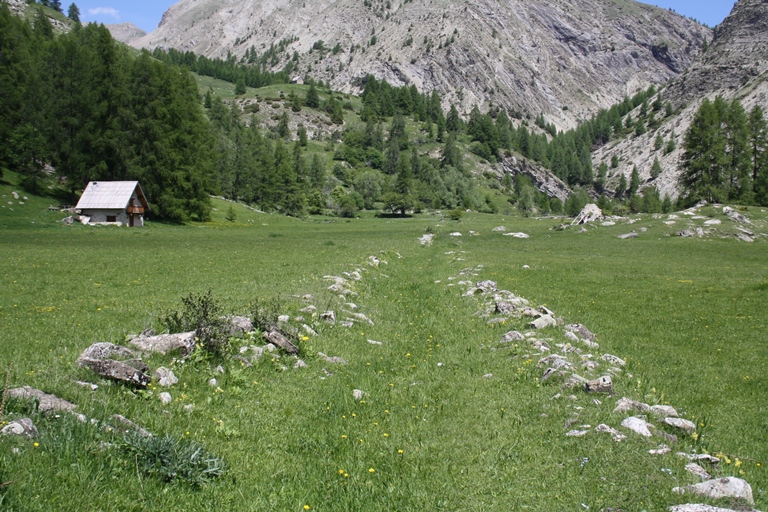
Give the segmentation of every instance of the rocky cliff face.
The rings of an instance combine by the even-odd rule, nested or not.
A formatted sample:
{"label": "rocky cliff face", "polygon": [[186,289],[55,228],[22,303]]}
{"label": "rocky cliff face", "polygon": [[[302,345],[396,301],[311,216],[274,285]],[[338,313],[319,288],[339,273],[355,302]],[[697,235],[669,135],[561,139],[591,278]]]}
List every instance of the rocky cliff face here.
{"label": "rocky cliff face", "polygon": [[[593,163],[596,169],[600,162],[607,162],[616,154],[621,164],[609,176],[609,188],[615,187],[622,173],[629,179],[633,167],[637,165],[642,182],[641,189],[654,184],[662,194],[669,194],[673,199],[679,195],[678,181],[683,140],[696,111],[705,97],[713,98],[719,94],[727,99],[737,98],[747,110],[758,104],[768,113],[768,0],[740,0],[735,5],[731,13],[715,30],[713,39],[706,50],[696,62],[661,93],[665,101],[670,101],[679,112],[655,131],[650,131],[639,137],[632,137],[606,146],[593,153]],[[665,142],[674,138],[677,149],[667,154],[654,148],[654,141],[659,133]],[[655,180],[651,178],[651,168],[655,158],[659,159],[663,172]],[[632,112],[633,117],[637,119],[637,112]]]}
{"label": "rocky cliff face", "polygon": [[[413,84],[423,91],[436,90],[466,113],[476,104],[485,108],[493,103],[521,116],[535,116],[543,112],[548,121],[564,129],[652,83],[665,83],[687,69],[696,58],[705,39],[711,39],[711,30],[669,11],[628,0],[509,0],[502,2],[487,0],[312,0],[181,0],[166,12],[157,30],[131,44],[138,47],[172,47],[213,57],[240,56],[252,48],[260,54],[280,39],[292,41],[274,67],[279,70],[295,53],[299,56],[297,75],[308,75],[331,83],[333,88],[353,93],[360,78],[369,72],[396,85]],[[319,40],[325,50],[317,49]]]}
{"label": "rocky cliff face", "polygon": [[105,26],[110,32],[114,39],[129,45],[135,41],[147,35],[147,33],[143,30],[128,22],[125,23],[117,24],[107,24]]}

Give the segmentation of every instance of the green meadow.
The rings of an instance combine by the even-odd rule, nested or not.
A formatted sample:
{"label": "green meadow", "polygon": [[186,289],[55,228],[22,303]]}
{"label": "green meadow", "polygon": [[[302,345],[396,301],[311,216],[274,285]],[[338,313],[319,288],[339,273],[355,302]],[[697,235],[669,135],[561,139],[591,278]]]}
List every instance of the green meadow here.
{"label": "green meadow", "polygon": [[[757,508],[768,509],[768,373],[768,261],[765,235],[750,244],[731,237],[683,238],[672,235],[696,221],[680,214],[676,225],[665,225],[666,216],[636,215],[608,227],[554,229],[571,219],[466,213],[458,223],[435,211],[391,220],[366,212],[356,219],[313,217],[302,220],[258,213],[235,204],[236,221],[225,220],[230,203],[216,200],[212,222],[179,226],[149,222],[143,229],[62,225],[64,214],[46,210],[53,199],[27,195],[6,176],[0,186],[0,381],[14,387],[28,385],[70,400],[92,422],[82,423],[69,415],[45,416],[28,404],[8,400],[2,422],[29,416],[41,432],[37,439],[0,438],[0,510],[207,510],[354,511],[665,510],[674,504],[707,500],[672,493],[672,487],[697,483],[675,451],[720,454],[720,466],[707,468],[713,476],[739,476],[751,483]],[[330,277],[360,270],[347,299],[375,323],[346,328],[303,315],[319,334],[299,341],[306,368],[293,369],[293,358],[266,356],[249,368],[232,357],[219,360],[196,356],[185,362],[171,356],[145,356],[150,367],[168,366],[179,378],[169,404],[161,404],[155,383],[142,392],[105,381],[75,364],[79,353],[96,341],[126,344],[127,335],[151,328],[162,331],[161,314],[180,307],[181,297],[211,291],[229,313],[246,314],[253,300],[279,299],[287,315],[296,316],[308,293],[319,311],[334,310],[343,319],[344,302],[327,290]],[[488,297],[463,297],[467,284],[488,279],[537,305],[545,305],[568,323],[582,323],[597,335],[598,354],[611,353],[628,360],[610,395],[563,389],[560,382],[541,382],[540,355],[527,343],[500,345],[501,336],[509,330],[530,331],[524,318],[493,325],[475,314]],[[226,465],[223,474],[196,486],[179,477],[168,481],[140,468],[139,459],[122,448],[121,436],[100,425],[118,412],[160,437],[168,434],[181,443],[198,443]],[[621,396],[652,404],[669,404],[698,425],[695,434],[680,433],[669,455],[647,453],[665,440],[632,434],[619,443],[593,429],[602,422],[617,428],[626,415],[612,412]],[[740,211],[752,220],[755,233],[768,231],[766,211],[751,208]],[[711,206],[700,214],[721,220],[720,233],[735,233],[732,221]],[[560,327],[536,333],[553,345],[568,342]],[[499,225],[531,236],[521,240],[492,230]],[[585,437],[565,437],[567,430],[590,424]],[[347,365],[324,362],[317,352],[345,358]],[[259,338],[233,341],[233,354],[241,344],[264,344]],[[97,383],[96,392],[77,385],[76,379]],[[428,247],[417,240],[427,232],[436,235]],[[632,229],[640,233],[634,240],[616,238]],[[383,261],[377,268],[367,263],[372,254]],[[366,393],[360,400],[353,398],[355,388]],[[710,504],[733,507],[726,499]],[[11,197],[15,189],[28,200]]]}

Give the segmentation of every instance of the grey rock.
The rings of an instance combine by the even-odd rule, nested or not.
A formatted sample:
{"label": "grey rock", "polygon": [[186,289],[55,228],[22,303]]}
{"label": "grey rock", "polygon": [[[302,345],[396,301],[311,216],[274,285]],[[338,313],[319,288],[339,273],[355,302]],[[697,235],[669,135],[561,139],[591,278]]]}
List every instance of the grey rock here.
{"label": "grey rock", "polygon": [[330,324],[335,324],[336,320],[336,316],[334,311],[332,309],[321,314],[320,317],[322,320]]}
{"label": "grey rock", "polygon": [[10,389],[8,391],[8,397],[17,399],[28,400],[38,400],[38,410],[46,413],[59,411],[72,412],[76,407],[76,405],[60,398],[55,395],[46,393],[34,388],[27,386]]}
{"label": "grey rock", "polygon": [[716,457],[709,454],[689,454],[682,452],[678,452],[677,456],[696,462],[705,462],[712,465],[716,465],[720,463],[720,458]]}
{"label": "grey rock", "polygon": [[508,332],[503,335],[501,339],[501,343],[509,343],[515,341],[522,341],[526,338],[519,332],[514,330]]}
{"label": "grey rock", "polygon": [[601,357],[602,360],[608,362],[608,363],[616,366],[620,366],[622,367],[626,365],[626,361],[614,355],[608,354],[603,354]]}
{"label": "grey rock", "polygon": [[552,316],[548,315],[543,315],[533,320],[535,321],[530,322],[529,326],[536,329],[542,329],[557,326],[557,319]]}
{"label": "grey rock", "polygon": [[353,396],[354,400],[359,401],[363,399],[366,394],[366,393],[359,389],[354,389],[352,395],[353,393]]}
{"label": "grey rock", "polygon": [[309,366],[303,360],[299,359],[300,360],[297,360],[293,367],[295,369],[307,368]]}
{"label": "grey rock", "polygon": [[28,438],[35,438],[39,436],[39,433],[36,427],[30,418],[23,418],[18,420],[12,421],[0,430],[0,434],[5,435],[11,435],[20,436]]}
{"label": "grey rock", "polygon": [[652,426],[644,418],[640,417],[628,417],[623,420],[621,424],[624,427],[644,437],[651,437],[652,435],[651,430]]}
{"label": "grey rock", "polygon": [[299,350],[297,346],[292,343],[284,334],[277,330],[272,330],[265,333],[264,336],[269,342],[279,347],[285,351],[290,354],[297,354]]}
{"label": "grey rock", "polygon": [[754,505],[753,495],[751,486],[743,479],[732,477],[710,480],[694,485],[673,488],[672,491],[678,494],[694,494],[712,499],[727,498],[741,500],[750,505]]}
{"label": "grey rock", "polygon": [[590,430],[571,430],[564,435],[567,437],[582,437],[588,434]]}
{"label": "grey rock", "polygon": [[565,327],[566,331],[573,333],[581,339],[585,339],[593,342],[597,339],[594,333],[593,333],[587,328],[584,325],[576,323],[577,324],[567,324]]}
{"label": "grey rock", "polygon": [[310,305],[300,309],[299,310],[300,313],[308,314],[313,315],[317,312],[317,310],[316,306],[310,304]]}
{"label": "grey rock", "polygon": [[218,386],[218,382],[216,378],[211,378],[210,380],[209,378],[208,385],[211,387],[216,387]]}
{"label": "grey rock", "polygon": [[243,316],[231,316],[226,318],[227,321],[230,327],[230,336],[241,336],[246,333],[254,331],[254,327],[251,319],[247,317]]}
{"label": "grey rock", "polygon": [[318,334],[313,328],[306,324],[302,324],[301,329],[309,336],[317,336]]}
{"label": "grey rock", "polygon": [[691,421],[679,418],[673,417],[669,417],[662,420],[665,424],[681,429],[688,433],[693,433],[696,429],[696,425]]}
{"label": "grey rock", "polygon": [[584,207],[579,214],[571,223],[571,225],[577,225],[589,223],[599,220],[603,216],[602,211],[595,203],[591,203],[584,206]]}
{"label": "grey rock", "polygon": [[475,286],[479,290],[484,293],[494,292],[497,291],[497,283],[493,281],[487,280],[485,281],[477,282]]}
{"label": "grey rock", "polygon": [[569,388],[583,387],[588,381],[588,380],[574,373],[568,377],[564,383],[564,387]]}
{"label": "grey rock", "polygon": [[631,232],[624,234],[618,235],[617,238],[622,239],[631,239],[636,238],[640,235],[635,231],[631,231]]}
{"label": "grey rock", "polygon": [[624,397],[623,397],[618,400],[616,408],[612,411],[615,413],[629,412],[633,411],[644,412],[648,412],[651,408],[646,404]]}
{"label": "grey rock", "polygon": [[179,350],[182,356],[186,357],[194,351],[195,345],[195,330],[190,332],[170,334],[164,334],[153,336],[140,336],[130,340],[130,344],[143,352],[151,352],[163,354],[167,354],[174,351]]}
{"label": "grey rock", "polygon": [[612,390],[612,378],[609,376],[603,376],[597,379],[588,381],[584,386],[586,391],[592,393],[598,392],[603,393],[610,393]]}
{"label": "grey rock", "polygon": [[78,360],[83,359],[131,359],[135,357],[134,351],[126,347],[117,345],[107,342],[97,342],[86,348],[80,356]]}
{"label": "grey rock", "polygon": [[[732,509],[727,509],[704,504],[684,504],[670,507],[668,512],[737,512]],[[741,512],[760,512],[753,509],[740,509]]]}
{"label": "grey rock", "polygon": [[344,359],[340,357],[336,356],[328,356],[322,352],[318,352],[317,355],[324,360],[329,363],[339,364],[343,364],[345,365],[349,363]]}
{"label": "grey rock", "polygon": [[164,367],[160,367],[155,370],[154,375],[158,382],[159,386],[164,387],[169,387],[174,385],[178,383],[178,379],[175,375],[172,370]]}
{"label": "grey rock", "polygon": [[217,374],[222,375],[226,373],[226,371],[224,367],[220,365],[218,365],[214,370]]}
{"label": "grey rock", "polygon": [[142,388],[147,386],[150,382],[151,378],[148,374],[144,372],[144,368],[136,368],[136,366],[140,366],[137,361],[131,361],[132,366],[128,361],[124,362],[108,359],[103,360],[95,359],[84,359],[80,358],[78,362],[80,366],[87,367],[102,377],[129,385]]}
{"label": "grey rock", "polygon": [[710,474],[700,465],[692,462],[685,466],[685,470],[699,477],[703,480],[708,480],[712,478]]}
{"label": "grey rock", "polygon": [[148,431],[120,414],[116,414],[112,416],[113,421],[114,420],[120,425],[121,425],[120,429],[124,432],[134,432],[143,437],[152,437],[152,434]]}
{"label": "grey rock", "polygon": [[666,405],[655,405],[650,407],[650,411],[657,416],[661,418],[669,417],[674,418],[678,418],[678,413],[674,407]]}
{"label": "grey rock", "polygon": [[623,434],[617,430],[605,424],[599,424],[595,429],[596,432],[603,433],[607,433],[611,435],[614,441],[619,442],[626,439],[626,435]]}
{"label": "grey rock", "polygon": [[660,444],[656,449],[652,449],[648,451],[649,454],[656,455],[663,455],[667,454],[671,452],[671,448],[665,444]]}
{"label": "grey rock", "polygon": [[172,396],[170,393],[166,392],[161,392],[158,396],[158,397],[163,404],[167,404],[172,402]]}
{"label": "grey rock", "polygon": [[691,238],[696,236],[694,231],[690,230],[682,230],[676,233],[676,235],[680,237],[682,237]]}

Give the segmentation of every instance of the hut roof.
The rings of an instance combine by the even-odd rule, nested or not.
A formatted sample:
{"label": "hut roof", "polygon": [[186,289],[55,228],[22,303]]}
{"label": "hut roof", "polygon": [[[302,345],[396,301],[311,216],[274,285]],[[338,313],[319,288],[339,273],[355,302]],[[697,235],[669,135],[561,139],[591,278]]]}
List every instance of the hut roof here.
{"label": "hut roof", "polygon": [[144,208],[148,208],[146,199],[138,181],[93,181],[88,183],[76,207],[78,209],[124,209],[128,207],[131,197],[135,191]]}

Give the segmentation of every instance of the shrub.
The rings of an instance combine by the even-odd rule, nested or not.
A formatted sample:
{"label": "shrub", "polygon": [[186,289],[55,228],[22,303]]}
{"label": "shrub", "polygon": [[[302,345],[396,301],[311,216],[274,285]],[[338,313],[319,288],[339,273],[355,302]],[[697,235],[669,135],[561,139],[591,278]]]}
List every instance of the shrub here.
{"label": "shrub", "polygon": [[464,211],[460,208],[456,208],[454,209],[453,209],[448,212],[448,216],[451,220],[460,221],[464,214]]}
{"label": "shrub", "polygon": [[279,298],[265,299],[256,298],[251,304],[250,309],[250,317],[255,331],[268,331],[277,325],[282,306],[282,302]]}
{"label": "shrub", "polygon": [[197,338],[205,350],[215,355],[224,355],[229,345],[229,330],[225,320],[222,315],[222,307],[218,300],[214,298],[210,289],[206,293],[197,295],[192,293],[182,299],[183,311],[172,311],[160,316],[161,321],[170,332],[178,332],[194,330]]}

